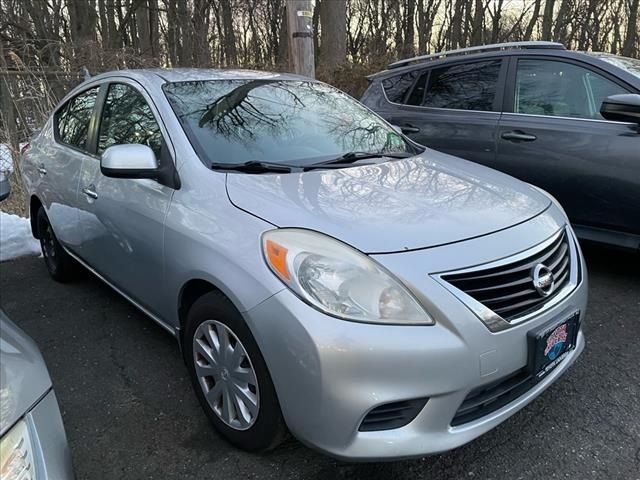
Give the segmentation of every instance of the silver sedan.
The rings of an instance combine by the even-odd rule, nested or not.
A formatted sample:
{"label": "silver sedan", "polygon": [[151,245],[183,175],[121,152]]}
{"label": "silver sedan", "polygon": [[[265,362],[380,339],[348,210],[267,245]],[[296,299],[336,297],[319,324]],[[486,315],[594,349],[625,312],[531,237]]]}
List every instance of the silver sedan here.
{"label": "silver sedan", "polygon": [[70,282],[82,264],[176,337],[181,347],[199,401],[216,429],[233,444],[252,451],[276,447],[288,430],[301,441],[328,454],[345,459],[369,460],[419,456],[455,448],[494,428],[537,397],[569,368],[584,348],[582,326],[587,299],[587,275],[580,249],[562,207],[545,192],[501,173],[415,144],[363,105],[326,84],[298,76],[250,71],[182,70],[133,70],[102,74],[78,86],[57,107],[44,127],[25,150],[21,166],[28,190],[33,233],[41,241],[44,259],[53,279]]}

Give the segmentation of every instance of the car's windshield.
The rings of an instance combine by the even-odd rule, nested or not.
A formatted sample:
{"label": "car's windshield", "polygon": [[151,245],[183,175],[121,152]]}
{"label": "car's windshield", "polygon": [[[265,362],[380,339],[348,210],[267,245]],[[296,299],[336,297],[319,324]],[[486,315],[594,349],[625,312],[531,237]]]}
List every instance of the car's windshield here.
{"label": "car's windshield", "polygon": [[640,79],[640,60],[632,58],[626,57],[603,53],[592,53],[592,55],[597,57],[622,69],[634,75]]}
{"label": "car's windshield", "polygon": [[214,164],[236,164],[253,161],[300,165],[306,165],[339,156],[349,152],[402,153],[415,151],[401,135],[369,110],[347,95],[325,84],[309,81],[286,81],[275,79],[239,79],[178,82],[166,84],[164,90],[188,137],[205,163]]}

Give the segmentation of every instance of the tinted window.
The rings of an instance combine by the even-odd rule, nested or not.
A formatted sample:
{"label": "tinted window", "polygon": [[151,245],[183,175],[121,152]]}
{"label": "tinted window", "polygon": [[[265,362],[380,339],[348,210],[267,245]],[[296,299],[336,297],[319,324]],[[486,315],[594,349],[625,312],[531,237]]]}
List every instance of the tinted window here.
{"label": "tinted window", "polygon": [[162,139],[161,131],[149,106],[142,95],[132,87],[124,84],[110,84],[107,96],[103,110],[99,138],[98,153],[101,154],[108,146],[124,144],[141,144],[149,146],[155,152],[156,158],[160,158]]}
{"label": "tinted window", "polygon": [[516,113],[596,119],[603,119],[599,112],[602,101],[608,96],[616,94],[628,93],[625,89],[591,70],[572,64],[558,61],[548,60],[523,59],[518,61],[514,105],[514,109]]}
{"label": "tinted window", "polygon": [[415,70],[410,72],[383,80],[382,83],[385,93],[389,101],[396,103],[404,103],[407,96],[420,72]]}
{"label": "tinted window", "polygon": [[168,99],[201,158],[210,163],[239,163],[254,160],[303,165],[335,157],[351,151],[381,153],[414,151],[395,130],[364,106],[347,95],[325,84],[306,81],[287,81],[267,78],[250,80],[218,80],[182,82],[167,84],[163,87]]}
{"label": "tinted window", "polygon": [[486,111],[492,111],[495,98],[501,65],[501,60],[491,60],[493,61],[478,62],[434,69],[430,74],[422,105],[428,107]]}
{"label": "tinted window", "polygon": [[56,120],[58,132],[58,136],[61,142],[81,149],[85,149],[89,130],[90,122],[97,96],[98,87],[89,90],[69,100],[58,112],[56,116]]}
{"label": "tinted window", "polygon": [[429,76],[429,72],[427,72],[422,74],[416,83],[407,100],[407,104],[414,105],[421,105],[424,96],[426,85],[427,80]]}

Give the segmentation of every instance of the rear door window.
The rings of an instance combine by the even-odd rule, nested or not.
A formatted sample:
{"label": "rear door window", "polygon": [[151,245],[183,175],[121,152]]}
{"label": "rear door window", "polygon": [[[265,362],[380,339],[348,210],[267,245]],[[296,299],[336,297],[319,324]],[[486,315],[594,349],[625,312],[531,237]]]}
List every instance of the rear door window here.
{"label": "rear door window", "polygon": [[69,100],[57,113],[55,117],[56,121],[56,126],[58,139],[63,143],[82,150],[86,150],[86,145],[88,137],[91,120],[97,97],[98,91],[98,86],[84,92]]}
{"label": "rear door window", "polygon": [[431,70],[422,100],[421,105],[425,107],[453,109],[481,111],[493,111],[498,87],[502,60],[498,59],[443,67]]}

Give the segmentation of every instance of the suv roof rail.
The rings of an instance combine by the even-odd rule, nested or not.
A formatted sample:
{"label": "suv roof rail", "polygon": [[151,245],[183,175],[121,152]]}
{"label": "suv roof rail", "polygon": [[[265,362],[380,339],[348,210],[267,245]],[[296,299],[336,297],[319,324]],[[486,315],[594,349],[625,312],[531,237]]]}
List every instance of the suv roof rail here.
{"label": "suv roof rail", "polygon": [[413,63],[445,58],[455,56],[496,51],[514,50],[521,49],[550,49],[565,50],[565,46],[561,43],[546,41],[525,41],[521,42],[513,42],[494,44],[483,45],[441,52],[433,54],[417,56],[407,59],[394,62],[388,65],[387,69],[393,69],[402,67]]}

